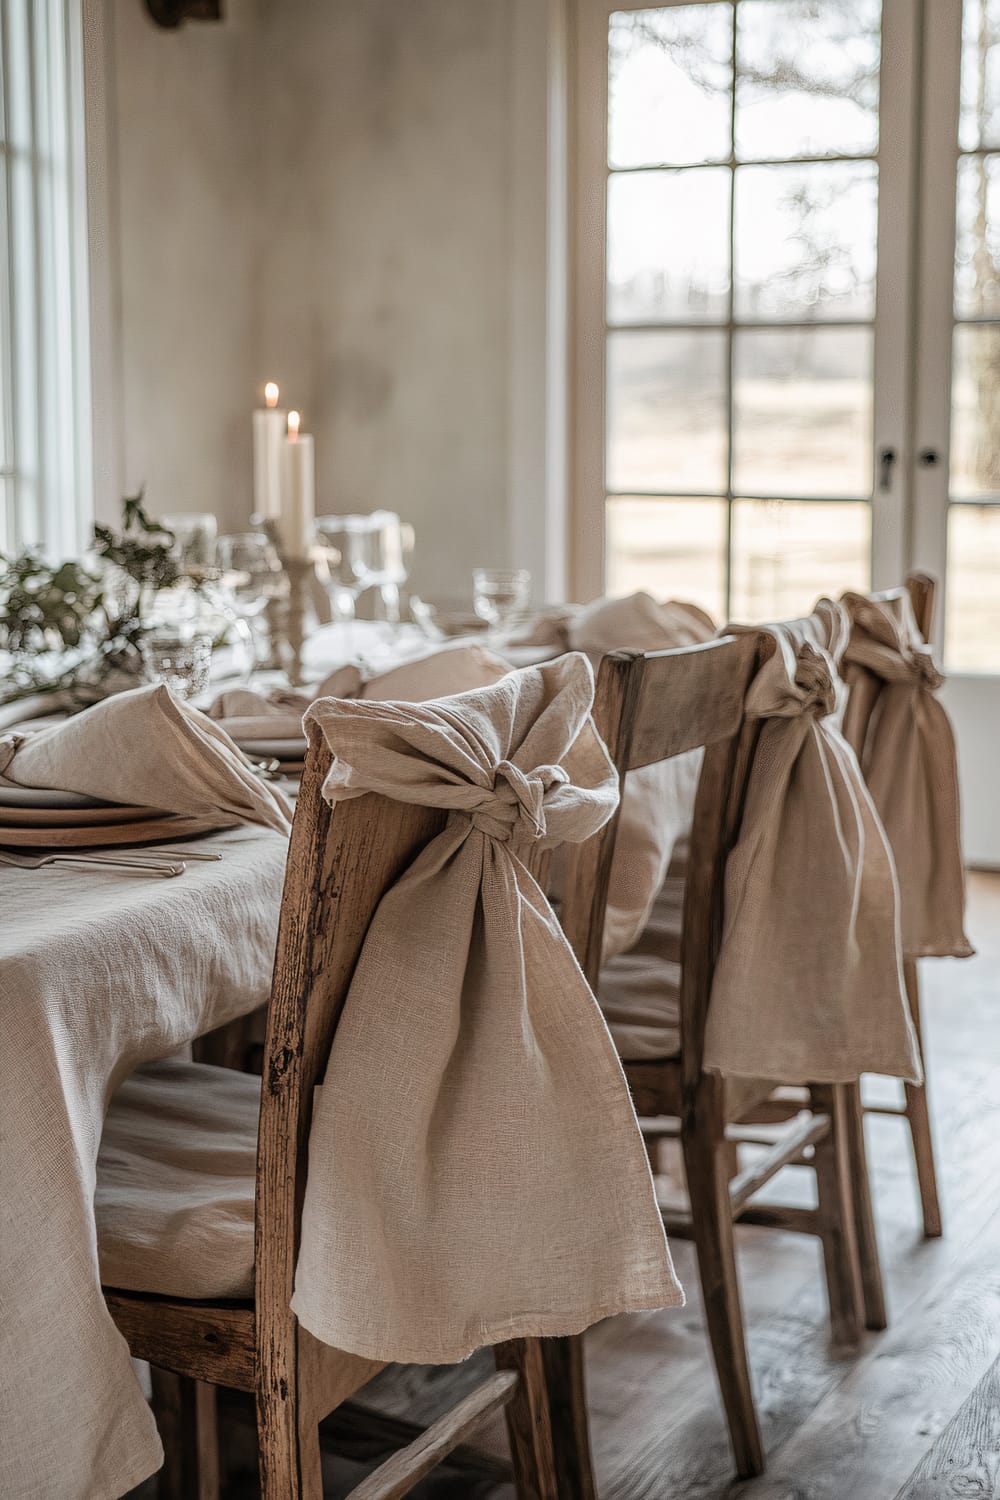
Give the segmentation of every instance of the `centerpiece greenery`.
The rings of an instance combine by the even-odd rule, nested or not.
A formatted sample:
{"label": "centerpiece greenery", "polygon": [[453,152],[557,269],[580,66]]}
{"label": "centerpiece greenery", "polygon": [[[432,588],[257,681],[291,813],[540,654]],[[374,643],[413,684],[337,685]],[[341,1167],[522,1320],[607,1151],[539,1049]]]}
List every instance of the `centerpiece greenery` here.
{"label": "centerpiece greenery", "polygon": [[146,515],[141,494],[124,499],[121,531],[99,524],[93,530],[93,560],[67,561],[51,566],[32,548],[12,558],[0,553],[0,650],[9,654],[9,665],[0,683],[0,704],[33,694],[61,692],[82,706],[139,681],[142,673],[140,646],[157,592],[176,584],[183,575],[172,550],[174,534]]}

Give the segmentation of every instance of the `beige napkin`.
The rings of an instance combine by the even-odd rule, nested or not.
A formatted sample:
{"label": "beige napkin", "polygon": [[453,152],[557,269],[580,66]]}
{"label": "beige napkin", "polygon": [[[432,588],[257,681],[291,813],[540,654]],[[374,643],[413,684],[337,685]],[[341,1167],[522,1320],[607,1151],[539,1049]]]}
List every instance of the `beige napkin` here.
{"label": "beige napkin", "polygon": [[948,715],[936,696],[944,680],[918,630],[908,594],[903,591],[890,600],[876,600],[853,592],[842,599],[851,617],[852,629],[845,656],[845,680],[849,685],[869,672],[879,680],[881,689],[862,744],[849,697],[844,726],[845,737],[857,749],[865,777],[894,853],[900,889],[902,941],[905,956],[970,956],[974,951],[964,931],[964,875],[961,849],[958,780],[954,735]]}
{"label": "beige napkin", "polygon": [[294,1308],[304,1326],[326,1343],[373,1359],[445,1363],[504,1339],[575,1332],[614,1312],[678,1304],[681,1300],[625,1080],[607,1028],[544,895],[522,861],[531,848],[587,839],[608,820],[617,804],[616,774],[590,720],[594,678],[584,657],[576,655],[507,675],[494,686],[426,704],[319,701],[306,718],[320,727],[335,757],[324,791],[331,802],[372,791],[411,804],[450,809],[448,823],[383,898],[368,930],[314,1109]]}
{"label": "beige napkin", "polygon": [[260,824],[287,833],[292,812],[284,797],[254,774],[249,763],[221,729],[200,712],[175,697],[166,685],[158,684],[120,693],[55,726],[25,736],[13,732],[0,738],[0,785],[70,791],[125,805],[133,805],[204,818],[222,825],[237,821]]}
{"label": "beige napkin", "polygon": [[902,978],[897,886],[890,849],[855,756],[836,724],[839,684],[837,666],[847,642],[850,621],[841,607],[824,599],[810,618],[767,626],[776,648],[749,688],[746,705],[749,718],[761,720],[738,840],[726,863],[723,931],[708,1015],[704,1065],[725,1075],[765,1078],[791,1083],[852,1080],[866,1070],[920,1080],[920,1062]]}
{"label": "beige napkin", "polygon": [[[604,936],[604,959],[629,950],[643,933],[667,873],[674,845],[689,831],[701,762],[700,750],[627,773],[610,879]],[[577,611],[565,626],[570,647],[588,652],[596,663],[607,652],[618,649],[649,651],[678,648],[713,639],[716,625],[696,606],[675,601],[661,604],[644,592],[621,598],[599,599]]]}
{"label": "beige napkin", "polygon": [[303,736],[302,717],[312,702],[322,698],[403,699],[416,702],[490,684],[510,670],[508,664],[478,644],[438,650],[367,679],[356,664],[345,664],[329,674],[310,695],[278,688],[263,694],[247,689],[229,689],[218,695],[207,712],[231,736],[241,743]]}

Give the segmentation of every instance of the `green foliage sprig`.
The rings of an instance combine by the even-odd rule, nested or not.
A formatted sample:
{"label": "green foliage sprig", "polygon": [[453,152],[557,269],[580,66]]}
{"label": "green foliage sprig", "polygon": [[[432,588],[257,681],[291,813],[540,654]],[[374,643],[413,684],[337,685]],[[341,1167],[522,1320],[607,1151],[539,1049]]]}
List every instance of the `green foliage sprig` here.
{"label": "green foliage sprig", "polygon": [[94,550],[109,563],[118,567],[139,585],[157,589],[172,586],[181,578],[181,569],[171,551],[175,534],[149,518],[143,507],[142,491],[136,496],[126,498],[123,503],[123,530],[118,535],[109,527],[99,524],[94,525]]}
{"label": "green foliage sprig", "polygon": [[[183,574],[171,551],[174,534],[146,515],[141,494],[124,499],[122,531],[100,524],[94,525],[93,549],[105,566],[100,577],[75,560],[49,566],[32,548],[13,558],[0,554],[0,649],[12,655],[5,682],[0,682],[0,704],[35,693],[70,692],[79,703],[95,701],[106,694],[113,680],[138,679],[141,672],[140,642],[144,629],[142,611],[151,594],[178,583]],[[79,650],[84,653],[62,670],[52,670],[52,658]]]}

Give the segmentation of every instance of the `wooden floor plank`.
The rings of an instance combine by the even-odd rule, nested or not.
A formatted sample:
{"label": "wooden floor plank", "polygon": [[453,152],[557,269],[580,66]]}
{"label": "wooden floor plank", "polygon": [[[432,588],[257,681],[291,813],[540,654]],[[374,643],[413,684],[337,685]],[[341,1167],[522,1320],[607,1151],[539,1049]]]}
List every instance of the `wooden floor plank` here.
{"label": "wooden floor plank", "polygon": [[994,1363],[899,1492],[895,1500],[944,1500],[948,1497],[981,1500],[993,1500],[1000,1495],[1000,1363]]}

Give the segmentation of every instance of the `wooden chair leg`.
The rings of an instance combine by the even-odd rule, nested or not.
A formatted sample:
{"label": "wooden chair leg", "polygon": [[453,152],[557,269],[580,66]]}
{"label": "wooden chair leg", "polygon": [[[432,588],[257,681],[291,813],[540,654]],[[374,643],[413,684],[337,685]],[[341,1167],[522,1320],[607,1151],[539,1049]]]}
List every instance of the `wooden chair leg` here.
{"label": "wooden chair leg", "polygon": [[[497,1345],[494,1351],[497,1368],[517,1370],[520,1380],[516,1393],[505,1409],[518,1500],[573,1500],[594,1494],[575,1487],[573,1473],[564,1476],[557,1466],[546,1369],[542,1341],[538,1339],[524,1339]],[[589,1446],[587,1447],[585,1468],[589,1471]]]}
{"label": "wooden chair leg", "polygon": [[593,1470],[586,1393],[583,1336],[544,1339],[542,1345],[560,1496],[570,1500],[596,1500],[597,1492]]}
{"label": "wooden chair leg", "polygon": [[833,1343],[842,1346],[856,1346],[863,1332],[863,1301],[860,1268],[854,1222],[846,1124],[846,1106],[842,1085],[811,1088],[811,1097],[816,1111],[829,1114],[830,1132],[815,1144],[813,1159],[817,1187],[818,1213],[825,1268]]}
{"label": "wooden chair leg", "polygon": [[312,1409],[307,1410],[301,1405],[298,1392],[287,1391],[283,1399],[273,1390],[259,1388],[257,1394],[257,1433],[261,1500],[323,1500],[321,1457],[318,1422]]}
{"label": "wooden chair leg", "polygon": [[693,1115],[682,1123],[682,1144],[706,1320],[738,1475],[746,1479],[763,1473],[764,1457],[753,1400],[736,1269],[733,1225],[729,1191],[729,1154],[725,1140],[720,1087],[715,1079],[702,1079]]}
{"label": "wooden chair leg", "polygon": [[866,1151],[860,1084],[842,1085],[845,1126],[856,1239],[860,1265],[865,1327],[876,1332],[887,1327],[887,1318]]}
{"label": "wooden chair leg", "polygon": [[[934,1238],[942,1236],[942,1225],[927,1093],[925,1067],[925,1082],[920,1085],[905,1084],[905,1111],[910,1132],[919,1188],[925,1237]],[[923,1046],[918,971],[916,960],[904,960],[904,976],[910,1008],[923,1062]]]}
{"label": "wooden chair leg", "polygon": [[219,1500],[220,1486],[216,1408],[216,1391],[214,1386],[153,1367],[151,1371],[153,1409],[165,1451],[165,1461],[158,1477],[158,1500]]}

